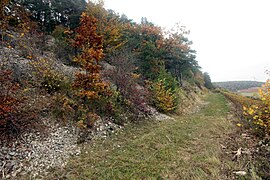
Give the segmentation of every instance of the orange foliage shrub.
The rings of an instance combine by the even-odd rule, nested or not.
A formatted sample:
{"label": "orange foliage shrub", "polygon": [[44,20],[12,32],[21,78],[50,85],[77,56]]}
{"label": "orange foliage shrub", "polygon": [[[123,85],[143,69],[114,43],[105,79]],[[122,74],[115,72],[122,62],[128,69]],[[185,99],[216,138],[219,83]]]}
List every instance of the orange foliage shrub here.
{"label": "orange foliage shrub", "polygon": [[[102,103],[104,98],[108,97],[111,93],[109,89],[109,84],[103,81],[101,77],[100,71],[101,65],[100,67],[99,62],[103,56],[102,37],[98,35],[96,31],[97,29],[97,20],[93,17],[89,16],[84,12],[81,17],[81,21],[80,26],[77,30],[77,34],[75,40],[75,46],[81,49],[82,53],[75,58],[75,62],[79,63],[82,67],[82,71],[76,74],[76,78],[73,84],[73,88],[78,91],[76,94],[82,101],[80,108],[86,109],[86,112],[82,111],[80,117],[88,117],[89,112],[96,112],[95,105],[103,106],[99,104]],[[89,125],[89,118],[84,118],[86,123],[86,119]],[[93,122],[96,118],[92,118]],[[95,116],[91,115],[90,118]]]}
{"label": "orange foliage shrub", "polygon": [[73,83],[74,88],[79,90],[78,95],[82,98],[86,98],[90,100],[95,100],[101,98],[101,96],[109,94],[109,84],[102,81],[100,74],[100,67],[99,62],[103,56],[102,40],[101,36],[97,35],[96,30],[97,20],[94,18],[87,15],[84,12],[81,17],[81,25],[77,30],[77,34],[75,44],[77,47],[81,48],[82,52],[80,55],[75,58],[75,62],[79,63],[85,72],[80,72],[76,74],[76,78],[74,84]]}

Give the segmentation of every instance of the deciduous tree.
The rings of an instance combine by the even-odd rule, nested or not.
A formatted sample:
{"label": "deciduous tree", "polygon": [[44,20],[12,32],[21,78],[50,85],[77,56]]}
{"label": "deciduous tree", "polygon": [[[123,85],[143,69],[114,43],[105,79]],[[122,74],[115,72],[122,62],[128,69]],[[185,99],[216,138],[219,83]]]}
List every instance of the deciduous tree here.
{"label": "deciduous tree", "polygon": [[104,2],[101,0],[96,3],[89,1],[87,5],[86,13],[91,16],[95,17],[97,20],[97,33],[102,36],[103,40],[104,54],[108,55],[115,51],[121,47],[125,44],[125,41],[122,36],[123,36],[122,32],[124,28],[125,24],[125,23],[121,22],[119,15],[117,15],[114,11],[110,10],[109,11],[104,8]]}
{"label": "deciduous tree", "polygon": [[100,108],[96,106],[102,106],[100,103],[103,98],[110,95],[109,84],[103,81],[101,77],[100,70],[101,67],[99,63],[103,56],[103,49],[102,40],[103,40],[101,36],[97,34],[97,19],[88,15],[84,12],[81,16],[81,22],[79,28],[76,30],[77,34],[75,40],[75,46],[81,49],[82,53],[75,58],[75,62],[79,63],[82,67],[82,71],[76,74],[76,78],[74,82],[73,86],[77,91],[77,96],[79,96],[83,102],[82,103],[82,108],[87,110],[81,112],[88,113],[80,116],[87,118],[83,118],[80,122],[85,121],[88,125],[93,123],[93,119],[89,119],[93,114],[88,116],[89,112],[94,112],[96,111],[95,107]]}
{"label": "deciduous tree", "polygon": [[75,46],[81,48],[82,52],[80,55],[75,58],[75,62],[78,62],[86,73],[82,72],[78,73],[75,80],[74,85],[75,88],[79,89],[79,97],[86,98],[90,100],[99,99],[99,97],[108,93],[108,84],[102,81],[100,73],[100,67],[99,63],[103,56],[102,37],[97,34],[97,20],[93,17],[89,16],[84,12],[81,17],[81,21],[80,26],[77,30],[77,35],[75,41]]}

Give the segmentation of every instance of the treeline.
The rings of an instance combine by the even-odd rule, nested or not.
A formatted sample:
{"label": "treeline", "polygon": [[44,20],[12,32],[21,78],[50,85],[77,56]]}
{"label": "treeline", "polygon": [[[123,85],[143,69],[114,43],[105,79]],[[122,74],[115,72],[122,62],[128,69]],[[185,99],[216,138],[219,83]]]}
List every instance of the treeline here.
{"label": "treeline", "polygon": [[260,87],[264,84],[263,82],[253,81],[229,81],[227,82],[214,82],[213,85],[217,87],[223,88],[228,90],[231,91],[235,92],[239,90],[242,90],[254,87]]}
{"label": "treeline", "polygon": [[[25,89],[35,90],[41,88],[54,100],[50,106],[59,118],[76,120],[81,127],[91,126],[101,116],[113,116],[116,121],[123,121],[122,116],[123,112],[129,112],[134,115],[151,113],[150,105],[162,112],[174,112],[181,102],[180,98],[188,87],[194,86],[203,89],[206,85],[212,89],[210,77],[207,73],[203,75],[196,59],[196,51],[191,48],[192,41],[187,38],[189,32],[183,26],[177,26],[171,31],[163,31],[161,27],[149,22],[146,18],[142,18],[141,23],[134,22],[124,15],[120,15],[113,11],[105,9],[102,1],[95,3],[82,0],[10,0],[1,1],[1,45],[11,48],[16,47],[12,43],[10,32],[15,31],[20,35],[14,38],[23,40],[37,38],[37,43],[32,43],[30,47],[25,45],[21,46],[15,45],[23,50],[24,58],[27,58],[35,69],[35,78],[29,83],[18,83]],[[12,70],[6,73],[7,67],[1,64],[2,79],[1,87],[1,122],[0,126],[5,126],[9,123],[16,124],[16,115],[20,112],[15,104],[5,100],[9,98],[14,102],[23,103],[17,95],[25,91],[19,91],[19,87],[8,91],[14,82],[11,76]],[[81,69],[72,77],[67,76],[53,66],[50,59],[38,58],[45,51],[53,51],[58,59],[67,65]],[[44,49],[46,42],[46,35],[54,36],[56,48],[52,49]]]}

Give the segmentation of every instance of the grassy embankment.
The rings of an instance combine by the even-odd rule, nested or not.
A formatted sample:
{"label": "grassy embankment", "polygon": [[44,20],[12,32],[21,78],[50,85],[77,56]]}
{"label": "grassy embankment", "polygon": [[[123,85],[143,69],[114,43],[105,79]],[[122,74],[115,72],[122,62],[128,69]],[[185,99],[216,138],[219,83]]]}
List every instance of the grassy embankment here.
{"label": "grassy embankment", "polygon": [[227,135],[232,132],[235,127],[226,117],[229,111],[229,107],[224,97],[219,94],[210,94],[204,99],[207,103],[199,112],[191,115],[179,117],[174,117],[176,120],[168,120],[161,122],[151,121],[130,125],[117,134],[115,134],[105,140],[97,140],[86,147],[87,152],[81,155],[81,157],[71,160],[68,166],[63,171],[53,174],[54,178],[61,176],[70,179],[164,179],[225,179],[234,177],[233,171],[238,171],[245,166],[239,162],[234,162],[229,158],[224,158],[224,151],[221,147],[221,143],[228,137]]}

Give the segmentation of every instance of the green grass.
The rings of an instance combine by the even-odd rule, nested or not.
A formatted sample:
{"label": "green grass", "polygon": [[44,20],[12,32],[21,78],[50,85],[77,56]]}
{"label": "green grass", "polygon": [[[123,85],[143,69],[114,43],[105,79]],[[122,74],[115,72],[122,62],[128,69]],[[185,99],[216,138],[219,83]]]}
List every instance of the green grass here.
{"label": "green grass", "polygon": [[238,170],[242,165],[239,163],[233,163],[221,158],[222,151],[219,144],[234,127],[226,118],[229,108],[225,99],[221,94],[210,94],[204,100],[209,103],[198,112],[192,115],[180,117],[174,116],[175,120],[168,120],[161,122],[152,121],[140,122],[135,125],[129,125],[123,130],[117,134],[111,136],[105,140],[95,140],[93,143],[86,146],[86,152],[81,155],[81,157],[72,159],[64,170],[55,172],[51,175],[55,178],[64,177],[70,179],[152,179],[224,179],[224,174],[221,168]]}

